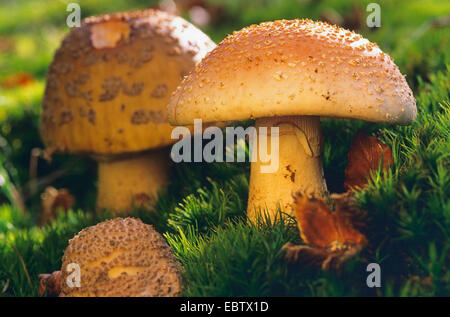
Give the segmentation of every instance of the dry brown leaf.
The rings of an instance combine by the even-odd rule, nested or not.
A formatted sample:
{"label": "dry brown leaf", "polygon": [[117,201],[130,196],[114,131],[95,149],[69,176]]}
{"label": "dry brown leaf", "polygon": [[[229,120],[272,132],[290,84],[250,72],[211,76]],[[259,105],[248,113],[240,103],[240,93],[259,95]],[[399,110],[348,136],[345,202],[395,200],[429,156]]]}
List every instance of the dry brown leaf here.
{"label": "dry brown leaf", "polygon": [[357,230],[353,227],[352,217],[353,209],[343,209],[349,206],[349,202],[346,201],[352,199],[348,196],[341,196],[335,195],[333,200],[335,207],[334,211],[331,210],[331,206],[326,204],[322,199],[314,198],[309,198],[305,195],[297,194],[295,198],[295,208],[297,220],[303,241],[314,247],[326,248],[332,251],[338,250],[354,245],[359,245],[365,242],[365,237]]}
{"label": "dry brown leaf", "polygon": [[364,214],[356,208],[351,193],[347,193],[340,195],[332,195],[332,200],[334,204],[334,210],[321,199],[313,198],[309,198],[305,195],[297,194],[295,198],[295,210],[298,224],[303,241],[309,245],[296,246],[291,243],[286,244],[283,248],[285,252],[285,258],[288,262],[300,264],[306,266],[313,266],[320,265],[325,270],[335,269],[339,270],[343,263],[350,258],[356,255],[367,243],[367,238],[356,228],[363,227]]}
{"label": "dry brown leaf", "polygon": [[38,276],[39,282],[38,296],[43,296],[47,293],[47,296],[57,296],[60,294],[61,290],[61,271],[55,271],[51,274],[41,274]]}
{"label": "dry brown leaf", "polygon": [[62,189],[58,190],[53,187],[47,187],[45,191],[41,196],[41,214],[39,219],[39,223],[41,226],[49,223],[51,219],[55,219],[58,210],[62,208],[65,212],[72,208],[74,204],[74,199],[72,195],[66,189]]}
{"label": "dry brown leaf", "polygon": [[358,131],[352,143],[351,148],[348,154],[348,164],[345,170],[345,175],[344,188],[348,190],[354,187],[362,187],[367,184],[370,173],[377,170],[381,161],[383,161],[383,169],[387,170],[389,166],[393,164],[392,152],[389,146],[386,145],[373,136],[367,136],[359,132]]}
{"label": "dry brown leaf", "polygon": [[14,74],[4,77],[0,84],[3,88],[8,89],[14,88],[17,87],[22,87],[27,85],[35,81],[35,79],[31,74],[24,72],[21,72]]}

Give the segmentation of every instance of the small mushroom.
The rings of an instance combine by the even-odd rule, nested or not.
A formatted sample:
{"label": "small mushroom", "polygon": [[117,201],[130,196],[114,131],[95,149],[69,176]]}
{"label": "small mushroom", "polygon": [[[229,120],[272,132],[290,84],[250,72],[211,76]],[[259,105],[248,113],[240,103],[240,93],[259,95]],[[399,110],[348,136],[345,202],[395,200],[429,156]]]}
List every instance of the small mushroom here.
{"label": "small mushroom", "polygon": [[56,53],[48,73],[41,120],[41,137],[47,148],[57,152],[67,152],[92,155],[99,163],[97,209],[108,209],[116,213],[129,211],[133,205],[143,205],[147,207],[157,193],[168,181],[169,156],[167,147],[175,141],[171,139],[172,126],[167,121],[167,105],[171,93],[181,81],[182,75],[191,70],[215,45],[204,33],[183,19],[157,10],[124,12],[91,17],[83,21],[81,27],[71,29]]}
{"label": "small mushroom", "polygon": [[[327,190],[322,167],[322,133],[320,127],[320,117],[346,118],[402,125],[410,124],[416,116],[416,102],[404,77],[390,57],[381,51],[377,45],[368,41],[358,34],[326,23],[306,19],[300,20],[266,22],[245,28],[227,37],[197,65],[195,70],[179,86],[168,105],[169,121],[173,124],[189,124],[199,117],[206,123],[218,121],[256,119],[255,127],[278,127],[279,169],[272,173],[262,173],[260,167],[265,164],[259,159],[251,165],[249,197],[247,213],[252,220],[260,209],[267,209],[272,220],[279,205],[286,212],[292,214],[293,194],[299,192],[310,196],[323,197]],[[205,108],[203,100],[215,101],[214,105]],[[269,138],[260,133],[257,138]],[[270,140],[267,144],[270,151]]]}
{"label": "small mushroom", "polygon": [[71,239],[62,259],[61,276],[61,291],[60,296],[77,297],[172,297],[181,295],[181,285],[180,265],[162,236],[150,225],[143,224],[141,220],[134,218],[115,218],[84,229]]}

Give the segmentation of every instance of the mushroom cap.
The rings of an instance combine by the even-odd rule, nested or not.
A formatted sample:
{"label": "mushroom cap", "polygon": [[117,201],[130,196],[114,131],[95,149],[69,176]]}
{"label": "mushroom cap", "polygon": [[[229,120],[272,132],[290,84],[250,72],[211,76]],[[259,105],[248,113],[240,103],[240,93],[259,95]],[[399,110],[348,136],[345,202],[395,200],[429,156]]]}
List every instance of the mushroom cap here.
{"label": "mushroom cap", "polygon": [[[177,296],[181,294],[181,278],[179,273],[180,265],[172,253],[171,249],[160,234],[150,225],[143,224],[140,219],[132,218],[115,218],[84,229],[69,241],[62,260],[62,296],[77,297],[105,296],[110,297],[131,297],[140,296],[144,297]],[[71,287],[66,284],[67,279],[72,272],[67,266],[73,262],[80,266],[80,287]]]}
{"label": "mushroom cap", "polygon": [[368,41],[358,34],[323,22],[305,20],[283,20],[264,23],[247,27],[229,36],[207,55],[184,80],[173,95],[168,106],[169,120],[172,124],[191,124],[195,118],[201,118],[204,122],[251,119],[265,117],[292,116],[307,115],[359,119],[370,121],[406,125],[413,121],[416,115],[415,100],[405,79],[391,58],[380,50],[377,45]]}
{"label": "mushroom cap", "polygon": [[46,147],[55,151],[94,154],[128,153],[166,146],[176,141],[170,138],[173,127],[167,121],[167,106],[170,96],[182,79],[215,45],[207,35],[183,19],[157,10],[124,12],[91,17],[84,20],[81,27],[72,28],[56,52],[48,72],[41,119],[41,136]]}

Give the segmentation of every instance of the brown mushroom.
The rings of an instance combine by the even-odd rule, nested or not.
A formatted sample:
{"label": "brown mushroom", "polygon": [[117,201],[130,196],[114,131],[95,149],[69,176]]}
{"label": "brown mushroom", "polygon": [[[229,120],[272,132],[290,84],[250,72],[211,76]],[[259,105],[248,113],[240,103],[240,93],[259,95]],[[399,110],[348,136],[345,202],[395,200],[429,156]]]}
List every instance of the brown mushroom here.
{"label": "brown mushroom", "polygon": [[78,153],[93,155],[99,162],[99,176],[97,205],[99,209],[108,208],[115,212],[129,210],[132,205],[150,201],[167,182],[169,158],[166,147],[174,142],[171,138],[172,127],[167,121],[167,104],[171,93],[185,76],[215,45],[204,33],[183,19],[157,10],[116,13],[92,17],[83,21],[82,26],[71,30],[56,53],[48,73],[41,120],[41,138],[49,151]]}
{"label": "brown mushroom", "polygon": [[76,297],[162,297],[173,297],[181,294],[181,288],[180,265],[174,256],[171,249],[160,234],[150,225],[143,224],[141,220],[134,218],[115,218],[84,229],[69,241],[62,260],[61,277],[61,296]]}
{"label": "brown mushroom", "polygon": [[279,205],[284,211],[292,214],[293,193],[299,192],[312,196],[322,197],[327,190],[322,168],[322,135],[320,127],[320,117],[346,118],[393,124],[407,125],[413,121],[416,115],[415,100],[405,79],[391,58],[380,50],[378,46],[353,32],[321,22],[301,20],[267,22],[245,28],[227,37],[197,65],[195,69],[180,85],[169,103],[169,121],[173,124],[190,124],[199,117],[204,123],[218,121],[256,119],[256,127],[279,127],[279,170],[273,173],[261,173],[260,167],[265,164],[259,159],[251,165],[249,199],[247,213],[253,220],[257,211],[267,208],[272,219]]}

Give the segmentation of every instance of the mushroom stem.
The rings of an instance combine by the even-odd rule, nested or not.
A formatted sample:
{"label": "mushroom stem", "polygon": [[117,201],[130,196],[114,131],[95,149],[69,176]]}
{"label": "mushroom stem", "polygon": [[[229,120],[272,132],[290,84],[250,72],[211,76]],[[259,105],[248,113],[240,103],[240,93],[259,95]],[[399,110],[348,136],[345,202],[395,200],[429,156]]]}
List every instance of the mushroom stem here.
{"label": "mushroom stem", "polygon": [[144,207],[149,208],[155,200],[157,194],[168,182],[168,153],[166,148],[161,150],[149,151],[144,153],[136,154],[130,157],[114,160],[109,160],[97,158],[99,164],[98,171],[99,182],[98,183],[97,208],[101,211],[105,209],[110,210],[114,215],[127,213],[134,207]]}
{"label": "mushroom stem", "polygon": [[[279,206],[283,212],[293,215],[293,194],[300,192],[310,196],[322,197],[327,190],[323,173],[321,156],[322,150],[322,135],[320,127],[320,118],[311,116],[286,116],[282,117],[262,118],[256,120],[256,127],[258,131],[258,149],[260,153],[261,144],[267,144],[267,151],[273,159],[278,159],[278,170],[271,173],[263,173],[260,167],[267,166],[270,162],[263,163],[259,155],[257,161],[252,163],[251,168],[249,196],[247,214],[250,220],[255,220],[264,210],[269,218],[274,222]],[[278,149],[279,155],[271,152],[271,147],[275,149],[273,141],[278,141]],[[271,127],[279,127],[279,135],[270,135]],[[260,127],[267,127],[267,135],[260,133]]]}

